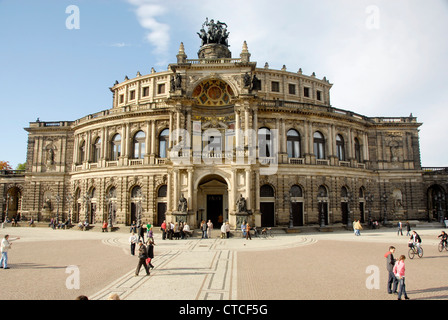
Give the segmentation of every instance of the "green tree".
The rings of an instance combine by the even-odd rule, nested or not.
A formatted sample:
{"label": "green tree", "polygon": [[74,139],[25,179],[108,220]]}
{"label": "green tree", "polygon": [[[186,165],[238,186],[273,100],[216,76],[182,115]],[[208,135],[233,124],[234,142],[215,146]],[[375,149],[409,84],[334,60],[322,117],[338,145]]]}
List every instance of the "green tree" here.
{"label": "green tree", "polygon": [[26,163],[19,163],[16,168],[16,170],[26,170]]}

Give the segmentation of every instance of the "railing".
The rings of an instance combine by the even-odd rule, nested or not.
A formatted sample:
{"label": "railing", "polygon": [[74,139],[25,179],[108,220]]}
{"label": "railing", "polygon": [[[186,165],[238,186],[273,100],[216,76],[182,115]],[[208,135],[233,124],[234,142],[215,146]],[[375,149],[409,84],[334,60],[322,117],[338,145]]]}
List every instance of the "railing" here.
{"label": "railing", "polygon": [[422,169],[423,173],[434,174],[448,174],[448,167],[422,167]]}
{"label": "railing", "polygon": [[305,160],[304,158],[288,158],[289,165],[290,164],[296,164],[294,165],[300,164],[298,165],[304,164]]}
{"label": "railing", "polygon": [[25,170],[0,170],[0,175],[5,176],[14,176],[23,175],[25,174]]}
{"label": "railing", "polygon": [[329,160],[327,159],[316,159],[316,164],[319,165],[327,165],[328,167],[329,163]]}

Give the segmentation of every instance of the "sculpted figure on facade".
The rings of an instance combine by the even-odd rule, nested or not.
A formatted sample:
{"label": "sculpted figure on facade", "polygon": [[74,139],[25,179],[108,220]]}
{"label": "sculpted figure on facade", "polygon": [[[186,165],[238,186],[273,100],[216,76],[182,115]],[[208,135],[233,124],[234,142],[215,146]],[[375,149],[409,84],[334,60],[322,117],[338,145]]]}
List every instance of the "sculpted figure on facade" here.
{"label": "sculpted figure on facade", "polygon": [[187,212],[187,200],[184,196],[183,194],[182,194],[179,200],[178,207],[178,211],[181,212]]}
{"label": "sculpted figure on facade", "polygon": [[237,212],[247,212],[246,199],[240,193],[240,196],[237,201],[236,203],[237,207]]}

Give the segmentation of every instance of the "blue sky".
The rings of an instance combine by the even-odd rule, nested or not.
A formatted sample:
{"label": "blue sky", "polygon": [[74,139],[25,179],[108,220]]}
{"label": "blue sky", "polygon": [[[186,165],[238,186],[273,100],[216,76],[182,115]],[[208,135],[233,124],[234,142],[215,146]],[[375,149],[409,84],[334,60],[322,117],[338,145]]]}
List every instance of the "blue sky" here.
{"label": "blue sky", "polygon": [[[448,43],[446,35],[448,28],[448,0],[419,1],[413,0],[376,1],[372,0],[280,0],[275,2],[266,0],[228,1],[164,0],[0,0],[0,104],[2,112],[0,119],[0,160],[10,161],[13,167],[26,160],[27,134],[23,129],[38,118],[43,121],[71,121],[111,107],[113,94],[108,90],[117,79],[120,83],[127,76],[132,79],[138,71],[147,75],[153,66],[157,71],[166,70],[169,63],[175,62],[180,42],[184,43],[188,58],[196,59],[201,39],[196,35],[206,17],[228,23],[230,49],[234,57],[239,57],[243,41],[247,41],[252,60],[261,68],[267,61],[272,69],[280,69],[285,64],[288,71],[297,72],[300,67],[305,75],[314,72],[318,78],[327,77],[333,85],[331,92],[331,106],[370,116],[407,117],[411,112],[423,125],[420,131],[420,145],[422,166],[448,166],[448,150],[446,146],[448,110],[447,78],[448,68]],[[65,9],[72,4],[79,8],[79,29],[68,29],[65,22],[70,16]]]}

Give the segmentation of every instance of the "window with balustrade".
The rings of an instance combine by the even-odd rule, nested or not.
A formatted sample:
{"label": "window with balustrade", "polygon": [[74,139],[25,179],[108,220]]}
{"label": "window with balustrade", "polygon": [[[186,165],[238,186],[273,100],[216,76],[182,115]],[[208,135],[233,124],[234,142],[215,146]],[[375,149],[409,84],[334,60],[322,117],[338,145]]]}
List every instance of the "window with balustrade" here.
{"label": "window with balustrade", "polygon": [[145,142],[146,136],[144,132],[143,131],[139,131],[134,135],[133,142],[133,150],[134,150],[133,154],[133,158],[136,159],[143,159],[145,154],[145,146],[146,146]]}
{"label": "window with balustrade", "polygon": [[110,145],[111,147],[110,161],[117,161],[121,155],[121,136],[120,134],[116,134],[113,138]]}
{"label": "window with balustrade", "polygon": [[318,131],[316,131],[313,136],[314,146],[314,154],[317,160],[318,159],[325,159],[325,139],[323,135],[323,134]]}
{"label": "window with balustrade", "polygon": [[287,132],[287,153],[289,158],[300,158],[301,154],[300,141],[300,136],[299,134],[296,130],[292,129]]}
{"label": "window with balustrade", "polygon": [[339,161],[344,161],[346,160],[345,153],[345,145],[343,137],[339,134],[336,137],[336,143],[337,157]]}
{"label": "window with balustrade", "polygon": [[164,129],[159,135],[159,157],[162,158],[167,158],[167,155],[169,143],[169,131],[168,129]]}

